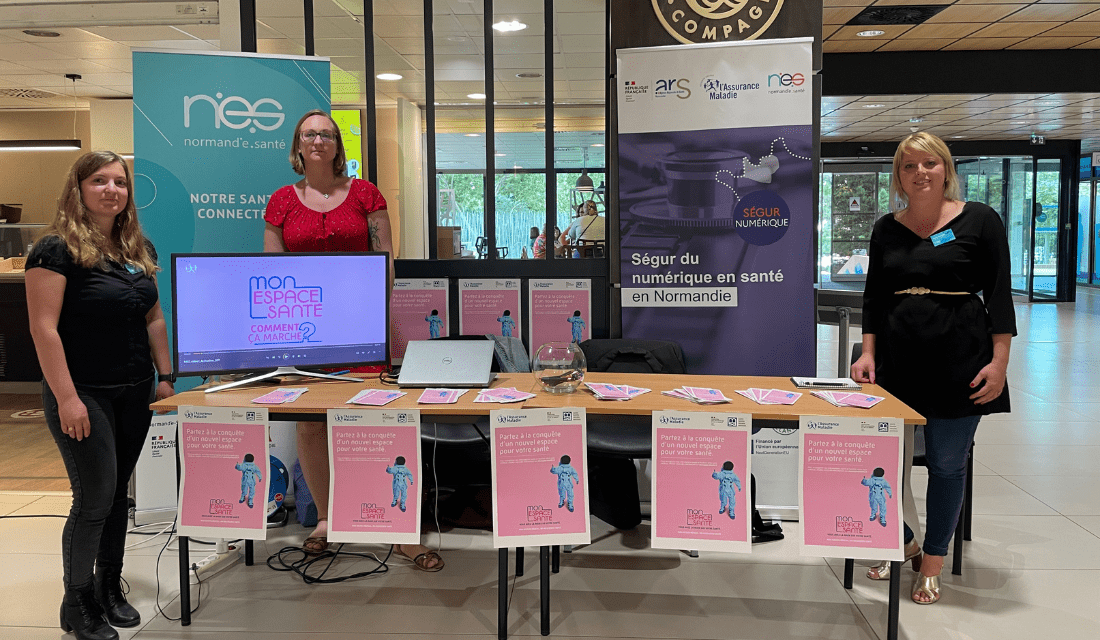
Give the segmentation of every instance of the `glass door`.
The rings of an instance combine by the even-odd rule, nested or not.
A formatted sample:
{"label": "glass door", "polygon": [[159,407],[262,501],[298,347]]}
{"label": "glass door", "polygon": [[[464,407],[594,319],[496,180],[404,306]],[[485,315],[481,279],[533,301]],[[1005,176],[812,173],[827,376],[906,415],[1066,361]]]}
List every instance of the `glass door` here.
{"label": "glass door", "polygon": [[1087,285],[1090,281],[1090,269],[1092,265],[1093,235],[1091,227],[1091,199],[1092,182],[1083,179],[1079,184],[1078,199],[1078,218],[1077,255],[1076,282]]}
{"label": "glass door", "polygon": [[1056,300],[1058,294],[1057,279],[1059,255],[1058,254],[1061,213],[1060,190],[1060,169],[1061,161],[1057,159],[1038,159],[1036,163],[1034,192],[1035,196],[1032,212],[1032,251],[1031,280],[1029,288],[1029,296],[1031,300]]}

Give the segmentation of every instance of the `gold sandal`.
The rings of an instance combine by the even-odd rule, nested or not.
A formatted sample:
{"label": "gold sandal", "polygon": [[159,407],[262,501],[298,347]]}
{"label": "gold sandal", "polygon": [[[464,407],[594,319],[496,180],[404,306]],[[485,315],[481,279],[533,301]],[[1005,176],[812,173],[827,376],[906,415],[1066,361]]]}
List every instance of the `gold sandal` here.
{"label": "gold sandal", "polygon": [[[905,546],[903,564],[912,560],[913,570],[919,572],[922,560],[922,551],[915,539]],[[888,580],[890,576],[891,561],[884,561],[869,568],[865,576],[872,580]]]}
{"label": "gold sandal", "polygon": [[[927,576],[920,574],[913,588],[912,599],[916,604],[925,605],[933,604],[939,600],[941,596],[940,581],[940,576]],[[930,599],[926,602],[917,598],[918,594],[923,594]]]}

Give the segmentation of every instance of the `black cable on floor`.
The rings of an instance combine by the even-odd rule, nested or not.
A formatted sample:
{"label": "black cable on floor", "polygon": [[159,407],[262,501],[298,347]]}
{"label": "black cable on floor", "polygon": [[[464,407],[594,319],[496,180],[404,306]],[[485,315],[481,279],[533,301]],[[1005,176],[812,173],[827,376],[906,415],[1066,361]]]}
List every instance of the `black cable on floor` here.
{"label": "black cable on floor", "polygon": [[[380,562],[374,554],[341,551],[344,545],[340,544],[335,552],[326,550],[314,556],[308,555],[302,547],[285,547],[268,557],[267,564],[271,569],[278,571],[293,572],[300,576],[306,584],[332,584],[354,579],[387,573],[389,569],[387,563],[393,552],[395,546],[391,546],[385,558]],[[340,555],[346,558],[370,559],[377,562],[378,566],[368,571],[332,578],[323,578]],[[310,575],[310,570],[324,560],[328,561],[318,575]],[[294,554],[301,554],[302,558],[293,558]],[[277,561],[279,566],[272,563]]]}

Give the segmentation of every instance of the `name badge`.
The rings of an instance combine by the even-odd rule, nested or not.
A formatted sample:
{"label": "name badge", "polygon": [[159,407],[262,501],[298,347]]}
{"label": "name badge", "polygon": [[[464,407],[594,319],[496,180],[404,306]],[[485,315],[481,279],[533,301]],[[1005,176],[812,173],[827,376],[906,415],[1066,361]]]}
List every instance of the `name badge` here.
{"label": "name badge", "polygon": [[933,245],[937,247],[941,245],[956,240],[952,230],[949,229],[930,236],[930,240],[932,241]]}

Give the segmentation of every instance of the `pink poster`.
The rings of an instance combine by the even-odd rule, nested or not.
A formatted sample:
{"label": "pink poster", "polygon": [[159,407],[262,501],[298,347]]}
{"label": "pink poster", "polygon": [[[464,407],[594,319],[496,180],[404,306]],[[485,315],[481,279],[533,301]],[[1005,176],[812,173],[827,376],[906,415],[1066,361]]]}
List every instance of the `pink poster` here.
{"label": "pink poster", "polygon": [[900,419],[880,418],[802,416],[800,420],[800,465],[799,496],[802,531],[801,555],[899,561],[903,559],[901,499],[902,445],[903,424]]}
{"label": "pink poster", "polygon": [[329,409],[327,421],[330,461],[329,508],[329,541],[341,543],[418,544],[420,539],[421,494],[423,486],[421,471],[419,411]]}
{"label": "pink poster", "polygon": [[407,344],[410,340],[424,340],[449,336],[448,301],[448,279],[427,280],[423,279],[396,279],[391,294],[391,320],[392,324],[391,347],[391,361],[398,365],[401,361]]}
{"label": "pink poster", "polygon": [[652,469],[653,523],[652,547],[657,548],[688,549],[749,553],[751,549],[750,449],[751,419],[750,414],[659,411],[653,413],[653,465]]}
{"label": "pink poster", "polygon": [[551,280],[531,279],[529,283],[530,328],[529,332],[532,355],[537,352],[541,345],[551,342],[582,342],[590,337],[591,307],[591,281],[586,279],[572,280],[555,279]]}
{"label": "pink poster", "polygon": [[460,314],[459,331],[460,335],[480,335],[491,334],[501,336],[521,338],[520,280],[516,279],[485,279],[481,280],[461,280],[459,286],[460,295],[459,306]]}
{"label": "pink poster", "polygon": [[563,408],[559,409],[499,410],[490,412],[491,438],[494,547],[502,547],[588,544],[590,540],[585,415],[584,409]]}
{"label": "pink poster", "polygon": [[179,407],[181,476],[178,532],[183,536],[226,538],[266,539],[266,520],[270,472],[268,449],[268,416],[266,408]]}

